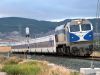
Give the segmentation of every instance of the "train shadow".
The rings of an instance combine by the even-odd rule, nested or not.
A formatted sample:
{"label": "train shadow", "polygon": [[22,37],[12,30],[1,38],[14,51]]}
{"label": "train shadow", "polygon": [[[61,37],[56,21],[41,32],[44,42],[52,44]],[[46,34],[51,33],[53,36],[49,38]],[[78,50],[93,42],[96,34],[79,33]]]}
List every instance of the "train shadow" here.
{"label": "train shadow", "polygon": [[17,55],[16,54],[18,55],[29,56],[27,55],[32,56],[37,55],[38,56],[42,56],[55,57],[60,57],[67,58],[71,58],[76,59],[74,58],[83,59],[81,58],[85,59],[83,58],[88,58],[92,56],[76,56],[70,55],[66,55],[62,54],[64,55],[59,55],[56,53],[38,53],[34,52],[36,53],[32,52],[19,52],[21,53],[17,52],[14,52],[11,54],[15,55],[13,54]]}

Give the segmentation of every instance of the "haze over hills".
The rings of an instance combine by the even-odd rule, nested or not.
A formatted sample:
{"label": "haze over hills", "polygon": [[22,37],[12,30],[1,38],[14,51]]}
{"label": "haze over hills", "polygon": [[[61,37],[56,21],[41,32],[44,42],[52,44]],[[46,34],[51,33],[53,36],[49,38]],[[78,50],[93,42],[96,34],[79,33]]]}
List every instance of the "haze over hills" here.
{"label": "haze over hills", "polygon": [[[25,34],[25,27],[29,27],[30,29],[30,34],[33,36],[35,34],[45,33],[50,31],[54,30],[56,26],[67,23],[67,22],[71,20],[72,19],[67,19],[63,21],[59,22],[55,22],[45,21],[41,21],[33,19],[24,18],[16,17],[6,17],[4,18],[0,18],[0,38],[2,38],[12,36],[20,35],[24,36]],[[96,18],[92,19],[88,19],[93,23],[94,29],[95,31],[95,27],[97,22],[98,21],[98,22],[97,26],[99,31],[97,32],[100,32],[99,27],[100,29],[100,24],[99,26],[100,22],[100,18],[99,20],[95,19]]]}
{"label": "haze over hills", "polygon": [[24,18],[14,17],[8,17],[4,18],[0,18],[0,32],[7,32],[18,31],[19,33],[19,31],[23,33],[25,32],[25,27],[29,26],[27,27],[29,27],[31,32],[33,33],[37,33],[50,31],[50,30],[55,28],[56,26],[56,22],[43,21],[39,21],[37,20]]}

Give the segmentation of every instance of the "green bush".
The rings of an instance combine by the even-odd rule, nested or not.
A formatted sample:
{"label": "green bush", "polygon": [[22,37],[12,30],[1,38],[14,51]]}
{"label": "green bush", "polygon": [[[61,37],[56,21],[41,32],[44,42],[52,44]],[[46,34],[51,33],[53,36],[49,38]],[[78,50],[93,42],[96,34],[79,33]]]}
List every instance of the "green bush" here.
{"label": "green bush", "polygon": [[7,72],[8,74],[9,75],[20,75],[21,74],[21,70],[19,65],[5,65],[2,69],[3,72]]}
{"label": "green bush", "polygon": [[15,64],[17,65],[14,64],[12,65],[6,65],[2,68],[2,72],[3,71],[8,73],[8,75],[37,75],[39,73],[40,69],[38,66],[27,64]]}
{"label": "green bush", "polygon": [[37,75],[37,74],[40,70],[40,68],[39,67],[34,65],[24,64],[23,66],[22,64],[21,71],[22,69],[22,74],[25,75]]}

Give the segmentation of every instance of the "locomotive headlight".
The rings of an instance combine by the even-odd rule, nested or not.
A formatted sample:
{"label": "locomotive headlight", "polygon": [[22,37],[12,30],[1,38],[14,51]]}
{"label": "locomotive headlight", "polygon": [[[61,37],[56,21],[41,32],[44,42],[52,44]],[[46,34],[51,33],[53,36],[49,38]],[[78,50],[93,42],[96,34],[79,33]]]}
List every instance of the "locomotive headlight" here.
{"label": "locomotive headlight", "polygon": [[74,33],[70,33],[70,42],[75,42],[79,40],[80,39],[79,36],[75,35]]}
{"label": "locomotive headlight", "polygon": [[73,39],[75,37],[70,37]]}
{"label": "locomotive headlight", "polygon": [[91,31],[87,33],[84,37],[84,39],[88,40],[89,41],[93,40],[93,31]]}
{"label": "locomotive headlight", "polygon": [[81,24],[81,22],[79,21],[76,23]]}
{"label": "locomotive headlight", "polygon": [[89,35],[90,38],[92,35]]}

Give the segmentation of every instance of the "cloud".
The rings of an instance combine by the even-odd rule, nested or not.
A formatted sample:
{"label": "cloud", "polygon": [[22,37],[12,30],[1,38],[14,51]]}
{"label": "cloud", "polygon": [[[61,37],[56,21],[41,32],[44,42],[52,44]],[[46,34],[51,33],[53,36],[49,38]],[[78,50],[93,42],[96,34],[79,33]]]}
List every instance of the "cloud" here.
{"label": "cloud", "polygon": [[58,19],[73,17],[94,17],[96,13],[96,7],[97,1],[95,0],[1,0],[0,3],[0,16],[12,16],[21,17],[32,18],[40,20],[49,20]]}

